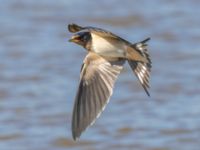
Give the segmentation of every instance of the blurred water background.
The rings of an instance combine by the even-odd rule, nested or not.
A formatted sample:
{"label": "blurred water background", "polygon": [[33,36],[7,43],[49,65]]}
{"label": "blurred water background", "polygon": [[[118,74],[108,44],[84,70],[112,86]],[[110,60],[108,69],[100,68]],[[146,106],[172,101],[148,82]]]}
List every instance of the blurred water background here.
{"label": "blurred water background", "polygon": [[[59,0],[55,1],[43,0],[0,0],[0,119],[0,150],[62,150],[66,149],[79,150],[100,150],[104,149],[115,150],[127,149],[148,150],[200,150],[200,64],[200,0],[194,0],[139,0],[127,0],[123,1],[117,0],[86,1],[78,0]],[[114,93],[109,104],[97,122],[83,134],[78,142],[73,141],[71,135],[71,116],[74,99],[78,84],[80,67],[86,52],[80,47],[67,41],[71,35],[67,30],[67,23],[77,23],[81,25],[97,26],[111,31],[130,41],[136,42],[148,37],[152,38],[149,44],[153,65],[151,77],[151,97],[148,98],[131,71],[128,65],[126,65],[116,84]]]}

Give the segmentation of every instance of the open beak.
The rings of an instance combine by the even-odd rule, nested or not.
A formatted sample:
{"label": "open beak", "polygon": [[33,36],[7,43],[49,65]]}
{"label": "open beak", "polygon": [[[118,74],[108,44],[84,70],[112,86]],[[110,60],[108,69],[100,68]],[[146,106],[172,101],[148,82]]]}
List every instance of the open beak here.
{"label": "open beak", "polygon": [[79,41],[80,41],[79,36],[77,35],[75,35],[70,38],[72,39],[69,39],[69,42],[75,42],[75,43]]}

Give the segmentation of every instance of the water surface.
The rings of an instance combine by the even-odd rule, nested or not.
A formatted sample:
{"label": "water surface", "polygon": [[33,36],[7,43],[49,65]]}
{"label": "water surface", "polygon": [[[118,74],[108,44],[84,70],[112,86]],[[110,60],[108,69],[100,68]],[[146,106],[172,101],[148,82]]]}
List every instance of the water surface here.
{"label": "water surface", "polygon": [[[200,14],[199,1],[174,0],[134,1],[129,0],[125,1],[85,1],[77,0],[69,1],[63,0],[55,1],[13,0],[5,1],[1,0],[0,11],[0,106],[0,150],[36,150],[93,149],[101,150],[106,149],[114,150],[120,149],[161,150],[199,150],[200,146],[200,89],[199,85],[200,79],[199,59],[200,55],[200,20],[198,14]],[[81,47],[67,42],[71,35],[67,30],[67,24],[72,22],[84,25],[97,26],[112,31],[130,41],[135,42],[142,40],[147,37],[153,38],[149,43],[150,52],[153,63],[151,82],[151,98],[147,97],[126,63],[126,65],[116,84],[114,93],[109,104],[97,122],[83,134],[78,142],[73,142],[71,135],[71,116],[74,99],[78,84],[79,74],[82,61],[86,53]]]}

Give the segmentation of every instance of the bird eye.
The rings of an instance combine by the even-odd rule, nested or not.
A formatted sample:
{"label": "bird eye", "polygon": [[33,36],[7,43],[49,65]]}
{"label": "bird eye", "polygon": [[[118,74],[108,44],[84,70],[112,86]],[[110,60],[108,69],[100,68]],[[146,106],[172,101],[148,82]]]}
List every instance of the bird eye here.
{"label": "bird eye", "polygon": [[82,37],[83,42],[84,41],[87,41],[88,37],[87,34],[84,34]]}

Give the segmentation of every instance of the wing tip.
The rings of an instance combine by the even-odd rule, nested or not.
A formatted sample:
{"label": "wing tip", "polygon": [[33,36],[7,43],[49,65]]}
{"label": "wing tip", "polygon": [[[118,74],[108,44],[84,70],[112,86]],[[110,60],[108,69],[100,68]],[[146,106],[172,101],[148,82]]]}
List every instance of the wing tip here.
{"label": "wing tip", "polygon": [[[81,129],[74,124],[72,124],[71,128],[72,126],[71,131],[73,140],[76,141],[79,139],[82,133],[82,130],[79,130]],[[73,122],[73,121],[72,120],[72,122]]]}
{"label": "wing tip", "polygon": [[77,141],[80,137],[81,133],[77,133],[73,131],[72,132],[72,137],[74,141]]}
{"label": "wing tip", "polygon": [[68,31],[74,33],[79,31],[83,29],[84,28],[74,23],[70,23],[72,24],[68,24]]}

